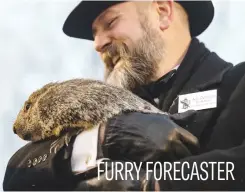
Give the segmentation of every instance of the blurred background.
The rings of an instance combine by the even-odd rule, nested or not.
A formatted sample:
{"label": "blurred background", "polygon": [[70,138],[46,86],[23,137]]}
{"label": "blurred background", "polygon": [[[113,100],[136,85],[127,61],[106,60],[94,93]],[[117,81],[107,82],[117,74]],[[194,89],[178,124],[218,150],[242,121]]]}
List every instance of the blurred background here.
{"label": "blurred background", "polygon": [[[79,2],[78,0],[0,0],[0,100],[0,145],[2,150],[1,154],[0,177],[1,188],[6,166],[10,157],[22,146],[26,143],[12,133],[12,127],[13,122],[18,112],[29,95],[34,91],[50,81],[59,81],[79,77],[99,79],[103,79],[103,65],[93,47],[92,42],[66,37],[62,31],[62,25],[67,16],[70,12]],[[216,9],[214,20],[208,29],[201,35],[198,38],[205,43],[208,48],[216,53],[225,60],[236,64],[245,60],[245,27],[244,23],[245,11],[245,1],[233,0],[217,0],[213,2]]]}

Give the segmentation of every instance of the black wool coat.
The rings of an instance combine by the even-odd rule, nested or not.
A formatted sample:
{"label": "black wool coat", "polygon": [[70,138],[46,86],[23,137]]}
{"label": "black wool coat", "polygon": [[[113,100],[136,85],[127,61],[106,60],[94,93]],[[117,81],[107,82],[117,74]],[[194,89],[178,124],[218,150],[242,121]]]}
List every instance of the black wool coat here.
{"label": "black wool coat", "polygon": [[[186,161],[190,163],[196,162],[198,164],[204,161],[208,162],[211,161],[230,161],[234,163],[234,172],[235,180],[222,181],[212,180],[201,181],[195,178],[191,181],[159,180],[161,190],[245,190],[245,141],[245,120],[244,116],[245,112],[244,105],[245,107],[245,62],[234,66],[220,58],[217,54],[209,51],[199,40],[194,38],[183,61],[175,74],[166,84],[160,82],[155,84],[149,88],[144,89],[147,96],[139,94],[140,96],[153,103],[154,103],[152,96],[155,95],[155,91],[151,92],[151,90],[157,90],[160,102],[157,107],[172,114],[178,113],[178,104],[179,96],[183,94],[193,93],[217,89],[217,108],[198,110],[193,117],[187,120],[176,122],[181,126],[192,133],[199,139],[201,147],[200,154],[182,159],[181,163]],[[22,148],[13,155],[8,164],[5,174],[3,186],[3,190],[72,190],[77,181],[71,174],[69,156],[69,150],[64,149],[56,155],[50,155],[45,160],[44,155],[49,153],[49,148],[51,141],[36,143],[30,143]],[[186,174],[189,171],[185,170]]]}
{"label": "black wool coat", "polygon": [[[162,84],[158,85],[158,89],[164,90],[160,95],[160,101],[158,107],[163,110],[173,114],[178,112],[178,103],[179,95],[217,89],[217,108],[198,110],[195,116],[187,121],[180,123],[182,127],[189,131],[199,139],[201,147],[201,152],[199,155],[186,158],[180,161],[182,162],[186,161],[190,163],[197,162],[197,164],[204,162],[218,161],[222,162],[231,161],[234,165],[234,173],[235,180],[229,178],[229,180],[220,181],[209,179],[202,181],[194,178],[192,181],[160,181],[163,190],[245,190],[245,115],[245,62],[234,66],[220,58],[217,54],[209,51],[204,44],[200,43],[197,39],[193,39],[188,51],[176,74],[171,78],[171,86],[166,89],[166,85]],[[189,172],[185,170],[187,174]]]}

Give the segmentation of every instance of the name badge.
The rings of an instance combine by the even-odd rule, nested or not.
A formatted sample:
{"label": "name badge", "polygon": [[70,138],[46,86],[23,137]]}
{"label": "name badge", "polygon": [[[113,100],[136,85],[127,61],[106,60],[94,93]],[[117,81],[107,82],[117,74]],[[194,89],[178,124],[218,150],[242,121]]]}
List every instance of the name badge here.
{"label": "name badge", "polygon": [[178,107],[178,112],[181,113],[190,110],[201,110],[205,109],[216,108],[217,106],[217,90],[208,90],[210,91],[205,91],[201,92],[193,93],[182,95],[179,96]]}

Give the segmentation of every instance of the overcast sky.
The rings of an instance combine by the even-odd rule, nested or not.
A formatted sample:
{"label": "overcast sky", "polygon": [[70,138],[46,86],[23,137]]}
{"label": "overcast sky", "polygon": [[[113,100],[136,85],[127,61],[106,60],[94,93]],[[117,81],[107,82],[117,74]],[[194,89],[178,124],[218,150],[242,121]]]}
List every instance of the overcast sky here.
{"label": "overcast sky", "polygon": [[[51,81],[65,80],[77,77],[100,79],[103,77],[103,66],[97,54],[93,48],[92,42],[69,38],[62,33],[62,26],[66,17],[73,8],[80,1],[76,0],[0,0],[0,85],[1,89],[0,104],[0,134],[2,138],[0,141],[0,145],[2,149],[2,163],[0,169],[0,182],[2,182],[8,160],[13,154],[18,149],[26,143],[12,133],[12,127],[13,122],[17,114],[24,102],[31,93],[38,88]],[[245,11],[245,1],[239,0],[231,0],[229,1],[217,0],[214,2],[216,10],[215,17],[212,24],[205,33],[198,37],[212,50],[219,54],[222,58],[235,64],[245,60],[245,28],[244,23]]]}

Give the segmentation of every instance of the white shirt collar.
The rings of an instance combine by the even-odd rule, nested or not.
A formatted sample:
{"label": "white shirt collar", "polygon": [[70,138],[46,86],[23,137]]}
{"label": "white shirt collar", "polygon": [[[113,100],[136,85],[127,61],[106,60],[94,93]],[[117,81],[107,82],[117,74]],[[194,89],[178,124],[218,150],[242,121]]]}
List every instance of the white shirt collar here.
{"label": "white shirt collar", "polygon": [[180,65],[181,64],[177,65],[178,66],[174,67],[175,70],[179,70],[178,69]]}

